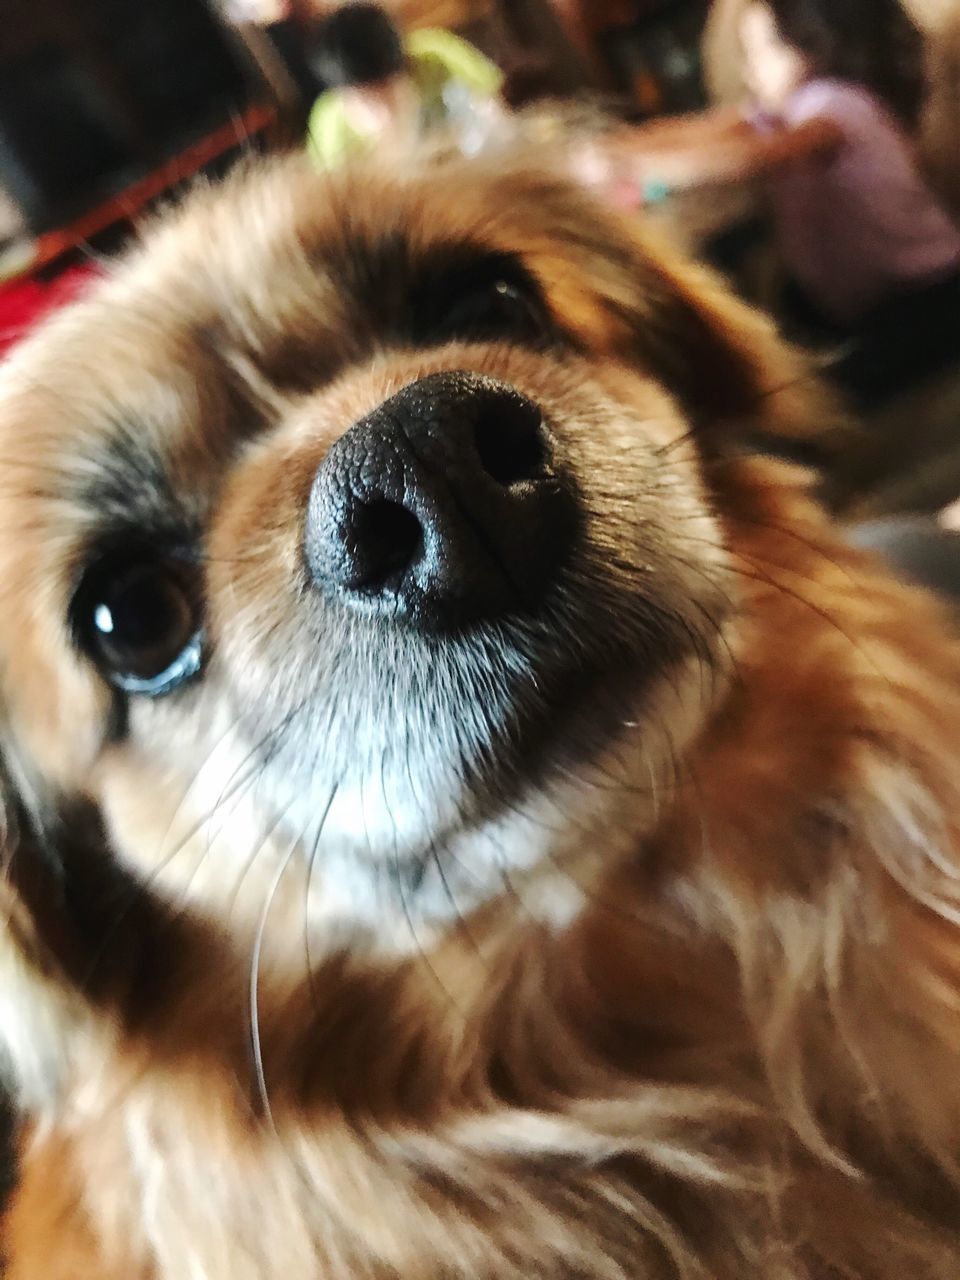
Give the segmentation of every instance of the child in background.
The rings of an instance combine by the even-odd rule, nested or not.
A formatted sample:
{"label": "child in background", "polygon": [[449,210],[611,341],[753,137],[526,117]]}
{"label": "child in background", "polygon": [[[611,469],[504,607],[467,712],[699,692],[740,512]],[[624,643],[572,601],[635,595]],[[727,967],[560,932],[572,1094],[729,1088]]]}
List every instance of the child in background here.
{"label": "child in background", "polygon": [[741,37],[753,101],[745,111],[718,111],[652,126],[641,134],[639,164],[671,186],[765,173],[780,252],[790,279],[785,298],[786,316],[798,327],[839,347],[841,354],[828,371],[859,407],[868,409],[960,356],[960,232],[925,183],[905,127],[914,122],[921,98],[921,39],[896,0],[755,0],[741,14]]}
{"label": "child in background", "polygon": [[465,149],[477,149],[499,116],[498,96],[502,80],[500,70],[471,45],[442,29],[421,29],[410,34],[404,43],[387,13],[376,3],[348,3],[339,8],[317,26],[311,37],[311,64],[328,89],[316,101],[309,119],[308,145],[315,162],[323,168],[334,167],[351,155],[378,147],[401,150],[423,131],[440,125],[455,128]]}

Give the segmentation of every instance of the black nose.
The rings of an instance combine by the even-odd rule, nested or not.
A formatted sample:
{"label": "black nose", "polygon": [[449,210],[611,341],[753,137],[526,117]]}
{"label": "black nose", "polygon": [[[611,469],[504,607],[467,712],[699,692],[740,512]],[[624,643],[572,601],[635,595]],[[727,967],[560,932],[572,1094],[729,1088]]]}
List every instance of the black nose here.
{"label": "black nose", "polygon": [[305,537],[306,560],[316,585],[352,605],[401,614],[424,626],[455,625],[529,608],[535,603],[565,557],[576,527],[577,504],[571,485],[559,474],[539,407],[509,385],[472,373],[450,372],[430,376],[409,385],[347,431],[328,452],[315,477],[309,501]]}

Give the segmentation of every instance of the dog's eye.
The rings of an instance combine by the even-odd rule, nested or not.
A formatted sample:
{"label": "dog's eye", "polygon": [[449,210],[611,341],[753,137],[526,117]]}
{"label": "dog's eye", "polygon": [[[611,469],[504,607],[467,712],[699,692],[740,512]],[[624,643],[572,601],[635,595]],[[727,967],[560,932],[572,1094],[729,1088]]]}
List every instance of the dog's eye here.
{"label": "dog's eye", "polygon": [[544,306],[532,290],[506,279],[497,279],[488,283],[473,287],[451,303],[442,318],[441,325],[445,337],[469,340],[484,340],[491,339],[521,342],[535,341],[545,336],[548,328],[548,320]]}
{"label": "dog's eye", "polygon": [[199,671],[202,654],[198,609],[186,566],[180,562],[109,557],[88,570],[73,603],[73,622],[80,645],[98,665],[109,681],[124,691],[155,696],[168,692]]}

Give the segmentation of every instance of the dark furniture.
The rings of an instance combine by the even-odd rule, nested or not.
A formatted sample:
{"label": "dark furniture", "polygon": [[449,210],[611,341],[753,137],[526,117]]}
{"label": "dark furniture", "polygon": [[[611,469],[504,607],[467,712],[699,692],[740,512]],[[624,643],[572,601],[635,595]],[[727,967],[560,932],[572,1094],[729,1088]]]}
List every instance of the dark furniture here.
{"label": "dark furniture", "polygon": [[257,81],[242,46],[202,0],[6,0],[0,32],[0,177],[38,233],[70,220],[174,155],[205,132],[247,109],[257,92]]}

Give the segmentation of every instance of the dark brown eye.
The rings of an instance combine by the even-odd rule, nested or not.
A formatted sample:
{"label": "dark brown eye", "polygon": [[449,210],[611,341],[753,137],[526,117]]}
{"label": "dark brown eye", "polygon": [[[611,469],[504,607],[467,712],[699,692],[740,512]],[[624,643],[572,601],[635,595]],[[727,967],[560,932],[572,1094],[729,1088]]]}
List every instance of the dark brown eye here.
{"label": "dark brown eye", "polygon": [[520,260],[510,254],[464,251],[433,260],[410,280],[406,290],[404,333],[418,345],[428,346],[450,341],[490,341],[539,346],[546,341],[556,341],[561,337],[538,281]]}
{"label": "dark brown eye", "polygon": [[539,299],[532,292],[521,285],[505,279],[498,279],[480,286],[475,286],[451,304],[443,320],[444,336],[468,340],[498,340],[524,343],[537,341],[545,336],[548,326],[545,310]]}
{"label": "dark brown eye", "polygon": [[88,653],[111,683],[127,692],[156,696],[167,693],[200,670],[202,649],[197,603],[187,566],[182,562],[110,556],[92,566],[85,575],[72,606],[73,624],[81,647]]}

